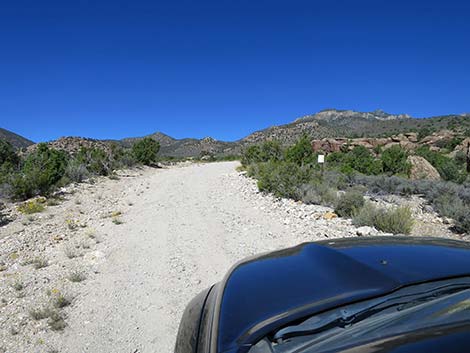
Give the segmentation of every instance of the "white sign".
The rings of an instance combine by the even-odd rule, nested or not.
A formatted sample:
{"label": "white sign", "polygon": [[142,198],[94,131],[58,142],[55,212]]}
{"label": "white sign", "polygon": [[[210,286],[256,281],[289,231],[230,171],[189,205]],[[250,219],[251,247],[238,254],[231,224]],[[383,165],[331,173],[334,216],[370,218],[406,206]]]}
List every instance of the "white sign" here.
{"label": "white sign", "polygon": [[325,161],[325,155],[319,154],[318,157],[318,163],[323,164]]}

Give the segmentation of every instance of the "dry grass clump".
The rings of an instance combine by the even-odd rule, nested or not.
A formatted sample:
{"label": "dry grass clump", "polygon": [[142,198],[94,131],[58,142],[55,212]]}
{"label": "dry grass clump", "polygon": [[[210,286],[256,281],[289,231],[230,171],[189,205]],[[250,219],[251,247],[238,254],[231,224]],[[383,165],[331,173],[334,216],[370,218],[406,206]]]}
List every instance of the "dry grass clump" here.
{"label": "dry grass clump", "polygon": [[80,256],[81,255],[75,245],[71,244],[67,244],[64,249],[64,252],[67,257],[67,258],[72,259]]}
{"label": "dry grass clump", "polygon": [[11,284],[11,287],[17,291],[21,291],[25,288],[24,283],[18,280],[15,281],[15,282]]}
{"label": "dry grass clump", "polygon": [[45,208],[44,203],[45,203],[45,199],[43,200],[42,198],[38,198],[33,200],[27,201],[23,203],[18,206],[18,211],[24,214],[30,214],[42,212]]}
{"label": "dry grass clump", "polygon": [[40,269],[48,266],[49,265],[47,259],[46,259],[42,257],[37,257],[31,261],[31,263],[34,267],[36,269]]}
{"label": "dry grass clump", "polygon": [[86,275],[83,273],[78,271],[74,271],[69,274],[68,279],[72,282],[81,282],[85,280],[86,279]]}

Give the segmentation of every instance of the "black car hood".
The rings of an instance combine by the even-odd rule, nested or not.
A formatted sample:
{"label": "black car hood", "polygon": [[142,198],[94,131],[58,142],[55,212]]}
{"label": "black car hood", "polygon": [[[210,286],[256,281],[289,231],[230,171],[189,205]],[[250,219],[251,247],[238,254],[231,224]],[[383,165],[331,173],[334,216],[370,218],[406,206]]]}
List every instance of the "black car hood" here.
{"label": "black car hood", "polygon": [[288,249],[248,259],[236,265],[221,284],[215,320],[218,324],[215,344],[218,352],[235,351],[248,351],[249,345],[275,329],[290,322],[342,305],[383,295],[408,285],[440,279],[470,275],[470,243],[432,238],[394,237],[379,238],[343,239],[314,243],[307,243]]}

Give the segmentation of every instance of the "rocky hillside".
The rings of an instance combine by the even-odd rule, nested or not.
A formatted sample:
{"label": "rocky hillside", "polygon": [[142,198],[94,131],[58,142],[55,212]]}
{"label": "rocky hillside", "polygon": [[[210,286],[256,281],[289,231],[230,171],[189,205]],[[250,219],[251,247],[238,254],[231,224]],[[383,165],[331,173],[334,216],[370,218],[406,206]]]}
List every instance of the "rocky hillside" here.
{"label": "rocky hillside", "polygon": [[[155,133],[144,137],[151,137],[160,143],[160,154],[164,156],[179,157],[197,157],[207,155],[213,155],[230,154],[236,150],[236,144],[232,142],[225,142],[216,140],[210,137],[206,137],[202,139],[188,138],[180,139],[176,139],[160,132]],[[137,138],[127,138],[120,141],[125,147],[130,147],[135,142],[143,138],[142,136]]]}
{"label": "rocky hillside", "polygon": [[315,114],[302,117],[289,124],[271,127],[251,134],[236,142],[242,146],[257,143],[270,139],[276,139],[285,144],[291,144],[305,133],[314,139],[333,138],[383,137],[387,137],[402,133],[417,132],[426,128],[432,132],[446,129],[463,131],[470,128],[470,114],[441,116],[417,119],[405,114],[394,115],[378,110],[371,112],[357,112],[350,110],[340,110],[328,109]]}
{"label": "rocky hillside", "polygon": [[28,147],[29,146],[34,144],[35,143],[19,135],[5,129],[1,128],[0,129],[0,140],[4,140],[7,141],[12,144],[15,148],[19,149]]}
{"label": "rocky hillside", "polygon": [[[97,148],[105,151],[110,153],[111,145],[116,142],[108,141],[104,141],[93,139],[77,137],[62,137],[58,139],[51,141],[47,143],[49,147],[67,152],[69,154],[73,155],[79,152],[81,148]],[[30,152],[34,151],[39,145],[35,144],[28,147],[26,151]]]}

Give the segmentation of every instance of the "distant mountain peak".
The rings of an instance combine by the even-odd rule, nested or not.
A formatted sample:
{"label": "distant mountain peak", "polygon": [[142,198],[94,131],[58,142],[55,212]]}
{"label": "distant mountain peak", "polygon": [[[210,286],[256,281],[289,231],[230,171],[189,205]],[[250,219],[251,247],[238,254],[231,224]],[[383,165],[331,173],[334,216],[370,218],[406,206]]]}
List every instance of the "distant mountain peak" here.
{"label": "distant mountain peak", "polygon": [[406,114],[391,114],[384,111],[380,109],[375,110],[371,112],[360,112],[352,110],[340,110],[332,108],[328,108],[320,111],[312,115],[307,115],[302,117],[295,120],[295,122],[318,121],[326,121],[330,122],[337,121],[354,118],[360,119],[375,120],[391,120],[408,119],[413,118]]}

